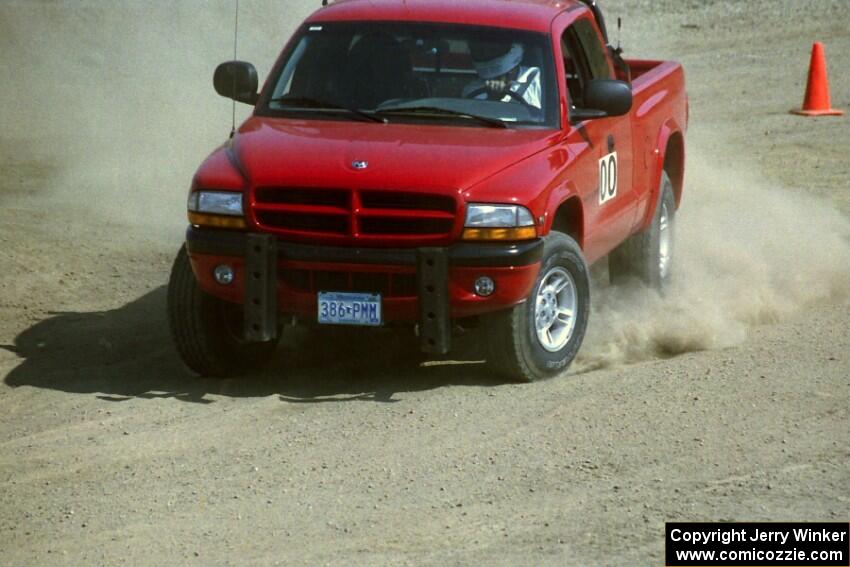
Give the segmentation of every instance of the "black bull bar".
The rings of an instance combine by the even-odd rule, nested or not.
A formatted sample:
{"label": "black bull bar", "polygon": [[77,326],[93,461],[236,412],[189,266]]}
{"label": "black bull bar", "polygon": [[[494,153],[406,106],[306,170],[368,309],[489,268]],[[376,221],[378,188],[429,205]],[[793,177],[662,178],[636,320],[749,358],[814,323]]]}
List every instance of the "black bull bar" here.
{"label": "black bull bar", "polygon": [[244,257],[245,267],[244,338],[248,341],[270,341],[278,336],[278,307],[277,303],[278,259],[325,262],[360,263],[391,265],[416,265],[419,306],[419,339],[422,352],[445,355],[451,348],[451,329],[449,282],[449,266],[507,267],[527,265],[538,262],[542,255],[543,241],[539,239],[520,243],[461,243],[443,247],[425,247],[406,249],[357,248],[297,244],[279,241],[275,235],[260,233],[246,233],[190,227],[187,231],[187,248],[190,253]]}

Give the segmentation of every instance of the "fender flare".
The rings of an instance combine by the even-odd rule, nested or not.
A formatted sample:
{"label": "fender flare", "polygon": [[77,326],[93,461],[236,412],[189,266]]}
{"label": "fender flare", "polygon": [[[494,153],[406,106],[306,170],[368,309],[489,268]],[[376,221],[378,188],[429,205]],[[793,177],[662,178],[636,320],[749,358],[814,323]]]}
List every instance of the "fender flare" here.
{"label": "fender flare", "polygon": [[[556,216],[558,209],[568,200],[575,198],[578,202],[580,208],[582,220],[584,217],[584,204],[573,180],[569,180],[554,189],[548,195],[544,214],[545,220],[541,233],[541,237],[547,235],[551,232]],[[586,236],[586,226],[583,219],[576,241],[583,250],[584,243]]]}
{"label": "fender flare", "polygon": [[[678,124],[675,119],[669,118],[660,127],[655,146],[652,151],[651,163],[650,184],[649,188],[650,192],[647,209],[643,220],[640,225],[642,229],[646,228],[654,217],[659,198],[659,191],[662,172],[664,168],[667,152],[668,144],[671,138],[675,135],[679,135],[684,136],[682,128]],[[677,209],[679,203],[677,198]]]}

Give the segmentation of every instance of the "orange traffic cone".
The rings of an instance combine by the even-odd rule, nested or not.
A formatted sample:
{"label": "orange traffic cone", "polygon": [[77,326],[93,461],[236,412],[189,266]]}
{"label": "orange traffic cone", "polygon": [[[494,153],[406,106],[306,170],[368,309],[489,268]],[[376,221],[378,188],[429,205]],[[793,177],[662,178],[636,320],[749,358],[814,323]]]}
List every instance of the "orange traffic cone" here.
{"label": "orange traffic cone", "polygon": [[826,60],[822,42],[815,42],[812,50],[808,81],[803,108],[799,110],[792,110],[791,113],[807,116],[836,116],[843,115],[844,111],[831,108],[829,85],[827,73]]}

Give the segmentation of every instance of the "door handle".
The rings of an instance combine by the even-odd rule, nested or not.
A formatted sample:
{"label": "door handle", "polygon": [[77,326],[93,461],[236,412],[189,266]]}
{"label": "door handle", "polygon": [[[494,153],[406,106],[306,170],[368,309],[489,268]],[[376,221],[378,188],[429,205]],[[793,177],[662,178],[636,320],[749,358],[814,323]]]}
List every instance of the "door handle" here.
{"label": "door handle", "polygon": [[614,151],[615,147],[615,140],[613,136],[614,135],[609,134],[607,139],[608,153],[612,153]]}

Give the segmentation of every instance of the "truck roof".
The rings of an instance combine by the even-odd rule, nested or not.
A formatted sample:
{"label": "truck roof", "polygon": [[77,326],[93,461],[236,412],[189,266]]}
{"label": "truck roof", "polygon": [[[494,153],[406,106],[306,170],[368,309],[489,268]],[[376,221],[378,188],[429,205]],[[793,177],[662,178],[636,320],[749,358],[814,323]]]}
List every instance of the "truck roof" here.
{"label": "truck roof", "polygon": [[586,5],[576,0],[464,0],[460,2],[456,0],[338,0],[314,13],[308,21],[312,23],[319,22],[368,20],[434,22],[453,23],[512,28],[543,32],[548,32],[553,18],[561,12],[582,8]]}

